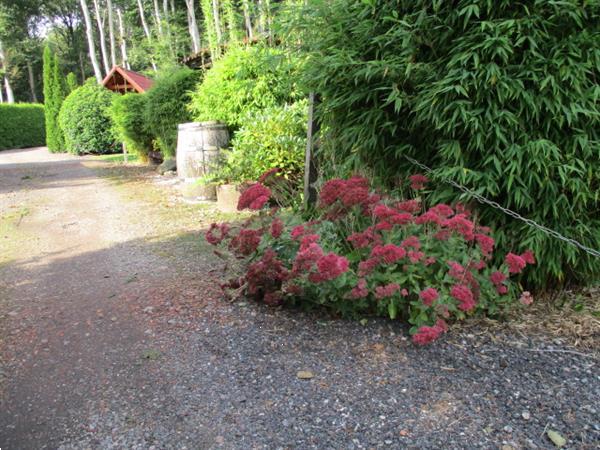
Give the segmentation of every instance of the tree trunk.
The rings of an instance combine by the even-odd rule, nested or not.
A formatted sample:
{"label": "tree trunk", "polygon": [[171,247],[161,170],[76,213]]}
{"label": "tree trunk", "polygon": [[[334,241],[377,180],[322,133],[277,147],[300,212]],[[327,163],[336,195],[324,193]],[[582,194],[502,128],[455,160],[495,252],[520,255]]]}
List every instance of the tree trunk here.
{"label": "tree trunk", "polygon": [[[152,45],[152,38],[151,33],[146,21],[145,16],[142,0],[137,0],[140,18],[141,20],[143,29],[149,44]],[[156,72],[157,71],[157,67],[153,59],[151,59],[151,63],[154,71]]]}
{"label": "tree trunk", "polygon": [[86,78],[85,67],[83,55],[81,51],[79,53],[79,66],[81,71],[82,83],[82,84],[85,82]]}
{"label": "tree trunk", "polygon": [[0,65],[4,70],[5,73],[4,78],[4,85],[6,92],[6,99],[7,103],[14,103],[14,96],[11,84],[8,75],[8,64],[6,55],[1,41],[0,42]]}
{"label": "tree trunk", "polygon": [[200,35],[196,19],[195,10],[194,0],[185,0],[188,12],[188,27],[189,31],[192,41],[192,47],[193,53],[199,53],[201,50],[201,46]]}
{"label": "tree trunk", "polygon": [[215,31],[217,39],[217,44],[220,46],[222,43],[222,36],[220,16],[219,7],[219,0],[212,0],[212,7],[215,26]]}
{"label": "tree trunk", "polygon": [[15,103],[14,95],[10,81],[7,75],[5,75],[4,78],[4,82],[7,98],[7,103],[11,104]]}
{"label": "tree trunk", "polygon": [[29,60],[27,62],[28,76],[31,94],[31,98],[33,103],[38,103],[38,100],[36,92],[35,79],[34,75],[33,66]]}
{"label": "tree trunk", "polygon": [[122,66],[129,71],[130,67],[128,62],[127,49],[125,32],[124,30],[122,14],[120,8],[117,8],[117,14],[119,27],[120,41],[120,45],[122,61]]}
{"label": "tree trunk", "polygon": [[266,24],[265,15],[264,0],[258,0],[258,11],[259,19],[258,23],[259,33],[263,34],[265,32]]}
{"label": "tree trunk", "polygon": [[116,48],[115,36],[113,7],[112,0],[107,0],[108,17],[109,33],[110,49],[111,63],[112,67],[117,65]]}
{"label": "tree trunk", "polygon": [[4,99],[3,88],[1,84],[0,85],[0,104],[3,103],[4,103]]}
{"label": "tree trunk", "polygon": [[102,82],[102,76],[99,64],[97,59],[94,40],[91,20],[86,0],[80,0],[80,2],[84,18],[86,28],[86,32],[88,43],[89,54],[90,58],[94,71],[95,76],[99,84]]}
{"label": "tree trunk", "polygon": [[252,25],[249,6],[248,0],[243,0],[243,10],[248,39],[251,41],[254,39]]}
{"label": "tree trunk", "polygon": [[158,1],[159,0],[154,0],[153,5],[154,3],[154,16],[158,33],[159,37],[163,37],[163,32],[162,23]]}
{"label": "tree trunk", "polygon": [[109,73],[111,68],[109,64],[108,53],[106,48],[106,44],[103,21],[101,17],[100,10],[99,0],[93,0],[93,2],[99,35],[100,46],[102,59],[105,71],[105,76]]}

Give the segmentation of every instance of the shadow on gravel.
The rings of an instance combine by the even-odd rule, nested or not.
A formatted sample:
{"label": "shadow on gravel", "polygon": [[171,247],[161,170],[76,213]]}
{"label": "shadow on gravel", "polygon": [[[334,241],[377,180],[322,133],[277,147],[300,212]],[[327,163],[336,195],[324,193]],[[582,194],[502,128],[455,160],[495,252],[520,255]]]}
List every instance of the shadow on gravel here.
{"label": "shadow on gravel", "polygon": [[[406,328],[388,320],[369,320],[367,325],[243,302],[231,304],[221,299],[217,284],[221,264],[196,232],[165,239],[130,240],[103,250],[67,258],[55,257],[45,266],[31,260],[17,261],[0,269],[0,278],[11,303],[3,325],[6,332],[3,397],[0,406],[0,447],[5,448],[103,448],[253,448],[497,448],[505,444],[515,448],[549,448],[546,430],[555,430],[568,439],[570,448],[595,448],[600,444],[597,402],[600,392],[596,359],[564,352],[551,341],[543,342],[506,334],[491,337],[485,329],[453,333],[427,348],[415,348],[407,338]],[[313,378],[300,380],[296,373],[310,370]]]}

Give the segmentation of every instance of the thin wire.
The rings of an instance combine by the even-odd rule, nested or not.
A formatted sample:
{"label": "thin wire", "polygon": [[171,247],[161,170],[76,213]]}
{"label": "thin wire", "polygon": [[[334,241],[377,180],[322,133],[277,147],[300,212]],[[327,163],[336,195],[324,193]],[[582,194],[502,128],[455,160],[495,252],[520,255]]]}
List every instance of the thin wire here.
{"label": "thin wire", "polygon": [[593,249],[582,244],[574,239],[565,236],[560,233],[521,215],[509,209],[504,207],[496,202],[486,198],[468,188],[463,186],[448,178],[440,177],[429,167],[416,160],[404,154],[405,159],[427,172],[434,175],[442,181],[473,197],[479,202],[490,206],[516,219],[521,221],[534,228],[538,229],[551,236],[578,248],[595,257],[600,257],[600,251]]}

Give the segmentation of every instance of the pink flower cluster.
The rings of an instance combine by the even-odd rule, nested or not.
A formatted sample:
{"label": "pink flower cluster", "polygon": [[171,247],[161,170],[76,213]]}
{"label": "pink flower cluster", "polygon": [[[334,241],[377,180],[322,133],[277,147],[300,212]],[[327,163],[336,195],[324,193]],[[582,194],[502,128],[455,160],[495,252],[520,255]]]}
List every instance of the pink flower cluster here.
{"label": "pink flower cluster", "polygon": [[262,209],[269,200],[272,194],[270,189],[259,183],[255,183],[242,192],[238,202],[237,209],[241,211],[241,210],[245,209],[258,210]]}
{"label": "pink flower cluster", "polygon": [[[218,245],[227,237],[230,230],[230,226],[226,223],[221,224],[211,223],[209,230],[205,233],[205,237],[206,241],[213,245]],[[218,235],[214,233],[218,230]]]}
{"label": "pink flower cluster", "polygon": [[418,295],[426,306],[432,306],[435,301],[439,298],[439,294],[437,290],[433,288],[426,288]]}
{"label": "pink flower cluster", "polygon": [[447,331],[448,328],[446,322],[439,318],[434,326],[421,326],[417,331],[412,337],[413,342],[418,345],[425,345],[430,343],[439,338],[440,335]]}

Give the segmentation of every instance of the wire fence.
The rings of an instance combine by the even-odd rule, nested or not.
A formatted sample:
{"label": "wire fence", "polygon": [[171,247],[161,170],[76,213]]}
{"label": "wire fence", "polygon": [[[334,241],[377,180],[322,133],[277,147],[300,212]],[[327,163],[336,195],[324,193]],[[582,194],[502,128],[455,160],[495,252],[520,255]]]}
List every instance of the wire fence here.
{"label": "wire fence", "polygon": [[523,222],[532,227],[541,231],[550,236],[563,241],[595,257],[600,257],[600,251],[590,248],[579,242],[558,232],[527,218],[522,216],[516,212],[504,207],[498,203],[488,199],[466,187],[459,184],[451,179],[440,177],[435,174],[434,170],[409,156],[404,155],[404,158],[416,166],[428,173],[433,174],[435,178],[440,179],[441,181],[454,187],[476,199],[480,203],[490,206],[502,212],[507,215]]}

